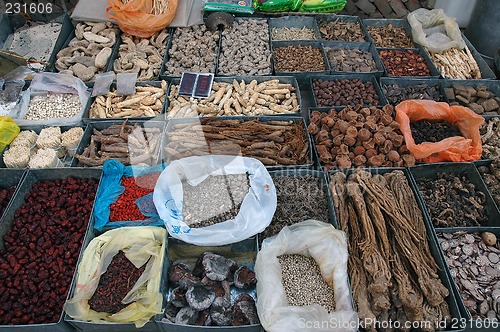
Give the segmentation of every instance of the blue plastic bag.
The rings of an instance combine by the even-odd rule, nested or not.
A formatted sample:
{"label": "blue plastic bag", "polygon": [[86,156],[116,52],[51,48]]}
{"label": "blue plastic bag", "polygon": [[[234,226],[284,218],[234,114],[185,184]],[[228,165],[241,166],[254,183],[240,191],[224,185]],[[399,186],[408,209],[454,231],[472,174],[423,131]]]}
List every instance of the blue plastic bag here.
{"label": "blue plastic bag", "polygon": [[164,226],[163,222],[154,208],[153,197],[152,193],[140,198],[135,202],[142,214],[148,218],[144,220],[132,221],[122,221],[110,222],[110,206],[117,201],[119,197],[126,189],[121,185],[121,180],[123,176],[128,177],[137,177],[148,174],[161,173],[166,166],[162,164],[150,167],[132,166],[125,166],[121,163],[115,160],[107,160],[103,166],[103,174],[97,195],[96,202],[94,208],[94,216],[95,220],[94,227],[97,231],[102,231],[104,227],[111,227],[115,228],[129,226]]}

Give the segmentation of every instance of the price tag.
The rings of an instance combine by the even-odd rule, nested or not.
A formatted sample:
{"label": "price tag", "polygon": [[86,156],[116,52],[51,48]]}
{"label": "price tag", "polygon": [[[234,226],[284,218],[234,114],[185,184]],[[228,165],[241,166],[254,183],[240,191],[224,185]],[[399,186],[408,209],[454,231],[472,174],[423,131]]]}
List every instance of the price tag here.
{"label": "price tag", "polygon": [[210,95],[213,82],[214,75],[212,74],[185,72],[181,75],[181,80],[179,88],[179,95],[183,95],[192,97],[197,98],[208,98]]}
{"label": "price tag", "polygon": [[192,96],[194,92],[196,84],[197,75],[196,73],[184,72],[181,77],[181,80],[179,90],[179,95],[181,95]]}

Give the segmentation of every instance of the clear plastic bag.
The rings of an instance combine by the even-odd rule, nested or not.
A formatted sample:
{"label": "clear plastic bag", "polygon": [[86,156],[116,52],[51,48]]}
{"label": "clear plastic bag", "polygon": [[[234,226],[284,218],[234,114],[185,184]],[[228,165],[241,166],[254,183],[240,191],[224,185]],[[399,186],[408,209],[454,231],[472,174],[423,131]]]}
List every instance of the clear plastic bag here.
{"label": "clear plastic bag", "polygon": [[133,73],[119,73],[116,78],[117,80],[116,86],[117,88],[115,92],[117,96],[127,95],[131,95],[135,94],[135,86],[137,79],[138,75],[137,71]]}
{"label": "clear plastic bag", "polygon": [[[256,259],[255,270],[257,281],[257,309],[260,321],[266,331],[273,332],[290,331],[336,331],[340,332],[357,331],[358,314],[353,310],[353,304],[348,282],[347,266],[348,254],[346,237],[344,232],[337,230],[330,224],[314,220],[307,220],[288,227],[284,227],[278,235],[265,239]],[[278,257],[284,254],[301,254],[314,259],[319,266],[324,279],[334,290],[336,311],[328,313],[325,308],[317,304],[306,306],[289,306],[281,277],[281,269]],[[315,326],[318,322],[322,328]]]}
{"label": "clear plastic bag", "polygon": [[[264,230],[270,223],[276,209],[277,201],[275,186],[265,166],[258,159],[238,156],[210,155],[201,157],[190,157],[174,161],[162,172],[155,187],[153,198],[157,210],[171,236],[191,244],[207,246],[231,244],[248,238]],[[182,181],[185,180],[194,187],[211,175],[243,174],[248,173],[250,185],[249,190],[243,201],[236,218],[205,227],[197,228],[191,228],[183,220],[183,188]]]}
{"label": "clear plastic bag", "polygon": [[110,92],[110,87],[115,77],[115,73],[113,72],[105,72],[107,73],[96,74],[95,76],[95,80],[92,92],[92,97],[103,95],[105,95]]}
{"label": "clear plastic bag", "polygon": [[[133,323],[139,328],[145,325],[153,316],[162,312],[162,295],[160,291],[160,286],[166,241],[166,230],[160,227],[143,226],[139,227],[126,227],[108,231],[91,241],[84,252],[77,271],[75,291],[72,298],[65,303],[64,309],[68,315],[77,320],[96,322]],[[88,303],[97,288],[101,275],[105,273],[113,258],[121,249],[125,255],[137,268],[147,264],[143,274],[121,302],[131,304],[115,314],[111,314],[103,312],[97,312],[91,309]]]}
{"label": "clear plastic bag", "polygon": [[441,53],[446,50],[453,48],[461,49],[465,49],[465,43],[461,35],[461,32],[455,18],[447,16],[442,9],[438,9],[428,10],[424,8],[420,8],[408,14],[407,18],[412,30],[412,35],[415,42],[427,48],[429,51]]}

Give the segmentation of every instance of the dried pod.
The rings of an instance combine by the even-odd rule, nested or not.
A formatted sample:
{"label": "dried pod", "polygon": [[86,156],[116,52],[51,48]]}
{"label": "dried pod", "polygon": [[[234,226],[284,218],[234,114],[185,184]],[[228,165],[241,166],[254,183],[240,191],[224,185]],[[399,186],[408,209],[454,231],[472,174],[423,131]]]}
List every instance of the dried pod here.
{"label": "dried pod", "polygon": [[367,160],[367,158],[363,155],[357,155],[353,160],[354,165],[356,166],[360,166],[365,164]]}
{"label": "dried pod", "polygon": [[233,318],[232,325],[237,326],[257,324],[259,323],[257,312],[254,299],[250,295],[243,293],[238,296],[235,300],[233,308]]}
{"label": "dried pod", "polygon": [[341,144],[339,148],[339,154],[346,155],[350,154],[349,153],[349,147],[345,144]]}
{"label": "dried pod", "polygon": [[374,149],[376,144],[375,145],[375,141],[374,138],[371,138],[367,141],[363,142],[363,147],[368,150],[370,149]]}
{"label": "dried pod", "polygon": [[400,157],[403,159],[404,163],[404,167],[409,167],[415,165],[416,160],[415,159],[412,155],[408,154],[404,154]]}
{"label": "dried pod", "polygon": [[173,289],[172,294],[171,303],[176,307],[181,308],[187,306],[188,304],[186,300],[186,289],[181,287],[177,287]]}
{"label": "dried pod", "polygon": [[386,139],[382,133],[378,132],[377,131],[374,135],[374,138],[373,138],[376,145],[382,145],[386,140]]}
{"label": "dried pod", "polygon": [[327,146],[325,147],[331,148],[333,145],[333,141],[330,139],[328,139],[323,141],[322,140],[321,145]]}
{"label": "dried pod", "polygon": [[329,132],[325,130],[322,130],[318,132],[315,139],[317,143],[319,143],[329,138]]}
{"label": "dried pod", "polygon": [[398,153],[401,155],[409,153],[409,151],[406,145],[404,144],[400,146],[398,150]]}
{"label": "dried pod", "polygon": [[198,311],[201,311],[209,308],[215,299],[215,293],[212,288],[205,285],[197,285],[189,287],[185,295],[186,300],[190,307]]}
{"label": "dried pod", "polygon": [[324,117],[321,121],[323,125],[324,124],[328,126],[329,127],[333,127],[333,126],[335,123],[334,119],[332,117],[326,116],[328,117]]}
{"label": "dried pod", "polygon": [[210,315],[213,322],[218,326],[229,326],[232,324],[233,316],[233,309],[230,301],[222,297],[217,297],[214,301],[210,309]]}
{"label": "dried pod", "polygon": [[238,288],[244,289],[248,289],[254,286],[257,282],[254,271],[245,266],[241,266],[234,274],[234,286]]}
{"label": "dried pod", "polygon": [[333,140],[333,144],[336,146],[340,146],[343,143],[344,135],[342,134],[335,136]]}
{"label": "dried pod", "polygon": [[341,120],[337,122],[338,126],[338,128],[341,132],[342,133],[346,133],[348,128],[350,127],[348,126],[350,126],[348,122]]}
{"label": "dried pod", "polygon": [[397,135],[392,139],[391,140],[392,142],[394,147],[398,148],[401,147],[404,141],[404,137],[401,135]]}
{"label": "dried pod", "polygon": [[381,117],[381,121],[383,125],[388,126],[391,122],[392,124],[393,120],[392,116],[386,114]]}
{"label": "dried pod", "polygon": [[370,108],[366,107],[364,108],[360,108],[362,109],[358,112],[366,118],[367,116],[371,115],[371,111]]}
{"label": "dried pod", "polygon": [[316,148],[317,146],[318,157],[321,162],[328,163],[332,161],[333,160],[333,156],[330,153],[327,147],[323,145],[317,145]]}
{"label": "dried pod", "polygon": [[320,130],[319,126],[315,123],[314,123],[311,118],[311,122],[308,127],[308,131],[309,133],[314,135],[317,134]]}
{"label": "dried pod", "polygon": [[344,168],[349,168],[353,165],[352,164],[351,160],[348,155],[343,155],[339,154],[338,156],[337,154],[335,161],[336,159],[337,165],[338,167],[343,169]]}
{"label": "dried pod", "polygon": [[403,159],[400,158],[399,160],[393,162],[393,167],[403,167],[404,163]]}
{"label": "dried pod", "polygon": [[330,133],[331,137],[335,137],[341,134],[340,130],[338,129],[332,129]]}
{"label": "dried pod", "polygon": [[355,138],[351,136],[346,135],[344,138],[344,143],[349,146],[354,146],[356,142],[356,138]]}
{"label": "dried pod", "polygon": [[185,307],[181,309],[180,309],[175,318],[175,323],[178,324],[188,325],[192,325],[196,324],[199,315],[197,311],[189,307]]}
{"label": "dried pod", "polygon": [[392,162],[397,162],[395,161],[401,160],[398,152],[394,150],[390,151],[387,154],[387,159]]}
{"label": "dried pod", "polygon": [[364,154],[366,151],[366,149],[362,146],[356,146],[353,151],[356,156],[359,155],[364,155]]}
{"label": "dried pod", "polygon": [[346,135],[352,137],[352,138],[356,138],[358,135],[358,131],[356,127],[354,126],[349,126],[346,131]]}
{"label": "dried pod", "polygon": [[400,128],[400,126],[398,122],[396,121],[394,121],[390,123],[389,126],[395,130],[399,130]]}
{"label": "dried pod", "polygon": [[377,125],[375,121],[369,121],[367,120],[364,124],[365,128],[369,130],[369,131],[373,133],[377,131]]}
{"label": "dried pod", "polygon": [[371,137],[371,133],[368,129],[364,128],[361,128],[358,132],[358,137],[361,142],[364,142],[370,139]]}
{"label": "dried pod", "polygon": [[383,156],[381,155],[375,155],[377,156],[373,156],[368,159],[368,165],[374,167],[379,167],[383,164],[384,160]]}
{"label": "dried pod", "polygon": [[392,117],[392,116],[394,109],[393,105],[389,104],[388,104],[384,106],[383,105],[382,109],[385,113],[387,115],[391,117]]}
{"label": "dried pod", "polygon": [[389,153],[393,148],[392,142],[389,140],[385,140],[381,146],[379,147],[379,151],[385,155]]}

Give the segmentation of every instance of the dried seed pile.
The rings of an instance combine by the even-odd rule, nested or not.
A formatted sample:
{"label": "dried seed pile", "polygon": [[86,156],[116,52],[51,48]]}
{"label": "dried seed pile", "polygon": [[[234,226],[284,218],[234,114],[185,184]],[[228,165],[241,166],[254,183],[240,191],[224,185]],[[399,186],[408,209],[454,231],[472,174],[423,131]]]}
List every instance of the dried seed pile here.
{"label": "dried seed pile", "polygon": [[359,23],[351,22],[342,22],[338,19],[333,22],[328,22],[324,21],[319,24],[319,28],[322,38],[327,40],[350,41],[357,41],[361,42],[365,41],[364,35],[362,31]]}
{"label": "dried seed pile", "polygon": [[497,205],[500,206],[500,159],[494,159],[490,167],[486,166],[482,166],[478,167],[478,171],[479,171],[491,194]]}
{"label": "dried seed pile", "polygon": [[467,46],[465,46],[465,50],[459,50],[455,48],[445,50],[442,54],[430,52],[430,56],[438,70],[444,78],[461,79],[481,79],[482,77],[480,69],[476,61]]}
{"label": "dried seed pile", "polygon": [[[254,290],[257,281],[253,270],[246,266],[240,265],[233,260],[210,252],[204,252],[198,259],[193,269],[182,262],[177,262],[171,266],[169,273],[170,288],[171,290],[165,311],[165,317],[162,321],[168,321],[178,324],[206,326],[237,326],[259,324],[254,298],[244,291]],[[231,295],[236,290],[239,295],[233,300]]]}
{"label": "dried seed pile", "polygon": [[321,274],[319,266],[313,258],[302,255],[294,254],[290,255],[286,254],[278,257],[281,269],[282,282],[285,290],[286,297],[290,306],[305,306],[315,304],[322,306],[329,312],[335,312],[335,300],[333,288],[326,283]]}
{"label": "dried seed pile", "polygon": [[379,105],[380,98],[374,85],[371,81],[365,82],[359,79],[326,80],[320,79],[315,79],[312,83],[313,93],[318,107],[331,106],[353,106],[358,105],[375,106]]}
{"label": "dried seed pile", "polygon": [[71,118],[77,115],[82,108],[79,95],[69,94],[50,93],[44,96],[33,96],[29,103],[27,112],[24,118],[28,120],[46,120],[56,118]]}
{"label": "dried seed pile", "polygon": [[291,114],[298,113],[300,109],[296,91],[292,84],[282,83],[278,80],[270,80],[259,83],[253,79],[249,84],[242,80],[240,82],[233,80],[232,84],[223,82],[214,82],[210,97],[205,99],[199,99],[189,98],[178,94],[179,85],[172,85],[169,94],[169,104],[167,118],[171,118],[205,116],[225,116],[238,115],[249,116],[283,114]]}
{"label": "dried seed pile", "polygon": [[388,76],[431,76],[430,70],[425,61],[424,57],[413,50],[380,50],[379,55],[386,69]]}
{"label": "dried seed pile", "polygon": [[97,96],[90,109],[89,114],[89,118],[117,118],[140,117],[153,117],[161,114],[168,85],[165,81],[161,81],[161,87],[155,87],[150,85],[138,86],[135,87],[136,93],[126,96],[116,96],[115,89],[103,96]]}
{"label": "dried seed pile", "polygon": [[299,45],[289,45],[291,46],[277,47],[273,48],[275,70],[278,72],[306,72],[323,71],[327,69],[321,49],[322,48],[314,47],[309,45],[305,46]]}
{"label": "dried seed pile", "polygon": [[419,190],[430,213],[434,227],[462,227],[481,226],[488,222],[488,218],[485,207],[486,195],[474,187],[476,186],[464,175],[456,176],[452,173],[438,172],[435,180],[424,178],[416,180]]}
{"label": "dried seed pile", "polygon": [[286,165],[299,165],[308,164],[310,160],[308,155],[309,149],[307,134],[302,123],[295,123],[291,121],[269,121],[265,122],[258,119],[252,120],[234,120],[211,118],[203,118],[195,122],[174,124],[167,134],[168,142],[165,148],[165,153],[169,161],[175,160],[190,156],[196,156],[212,154],[223,155],[240,155],[259,159],[265,166]]}
{"label": "dried seed pile", "polygon": [[433,143],[438,142],[450,137],[459,136],[463,136],[459,129],[455,126],[445,121],[439,121],[421,120],[416,122],[410,122],[410,126],[412,134],[416,144],[420,144],[424,142],[429,142]]}
{"label": "dried seed pile", "polygon": [[273,178],[273,182],[276,188],[277,200],[277,207],[270,225],[265,229],[259,238],[260,241],[268,237],[278,234],[282,228],[309,219],[313,219],[325,222],[329,222],[328,207],[327,197],[322,187],[321,181],[317,178],[311,175],[297,176],[288,175],[286,176],[278,176]]}
{"label": "dried seed pile", "polygon": [[500,118],[494,118],[481,125],[480,130],[483,151],[481,157],[491,159],[496,159],[500,157]]}
{"label": "dried seed pile", "polygon": [[[428,321],[433,323],[450,319],[450,313],[446,298],[450,295],[449,291],[442,283],[437,274],[439,268],[431,253],[423,217],[411,188],[403,172],[395,171],[382,175],[374,175],[358,169],[347,178],[343,172],[337,172],[331,176],[330,186],[338,218],[340,229],[346,232],[349,252],[348,271],[360,320],[370,319],[399,321],[403,327],[404,321]],[[374,326],[365,326],[369,330]]]}
{"label": "dried seed pile", "polygon": [[312,40],[316,39],[315,32],[314,30],[305,27],[301,28],[289,28],[285,27],[281,28],[276,28],[276,27],[272,29],[272,33],[271,35],[273,40]]}
{"label": "dried seed pile", "polygon": [[119,161],[126,165],[130,165],[147,166],[156,165],[159,157],[161,134],[160,128],[150,127],[141,128],[138,124],[131,125],[127,125],[127,119],[120,124],[114,124],[102,130],[93,129],[93,134],[90,139],[90,143],[81,154],[76,155],[79,161],[79,166],[91,167],[102,166],[106,160],[114,159]]}
{"label": "dried seed pile", "polygon": [[91,309],[97,312],[103,312],[111,314],[115,314],[126,307],[131,304],[123,304],[122,300],[133,287],[143,273],[147,264],[143,264],[140,268],[136,268],[134,264],[125,256],[124,252],[120,250],[112,259],[105,273],[101,275],[98,285],[94,293],[88,302]]}
{"label": "dried seed pile", "polygon": [[440,102],[445,100],[444,99],[437,86],[432,86],[425,84],[420,84],[416,85],[411,85],[406,87],[395,85],[383,85],[382,89],[387,99],[392,105],[396,105],[403,101],[410,99],[428,100],[432,100]]}
{"label": "dried seed pile", "polygon": [[492,321],[499,321],[500,315],[500,244],[493,233],[486,232],[481,234],[462,232],[456,232],[452,233],[438,233],[438,241],[444,254],[452,276],[458,288],[461,297],[466,307],[473,319],[488,319]]}
{"label": "dried seed pile", "polygon": [[326,48],[325,50],[332,70],[344,72],[373,72],[377,70],[375,62],[372,55],[369,51],[364,51],[358,48],[351,49],[345,48],[333,47],[335,48]]}
{"label": "dried seed pile", "polygon": [[244,199],[249,190],[248,174],[234,174],[218,176],[210,176],[196,186],[191,186],[187,181],[183,181],[183,221],[192,228],[197,228],[209,226],[235,218],[238,213]]}
{"label": "dried seed pile", "polygon": [[453,85],[452,87],[443,89],[445,92],[451,105],[462,105],[471,109],[478,114],[491,115],[496,115],[500,114],[500,95],[496,96],[493,92],[489,91],[485,85],[477,85],[476,87],[463,85]]}
{"label": "dried seed pile", "polygon": [[395,27],[391,24],[389,24],[385,27],[378,27],[372,26],[366,27],[373,41],[377,48],[410,48],[414,47],[414,46],[410,38],[406,32],[403,27]]}

